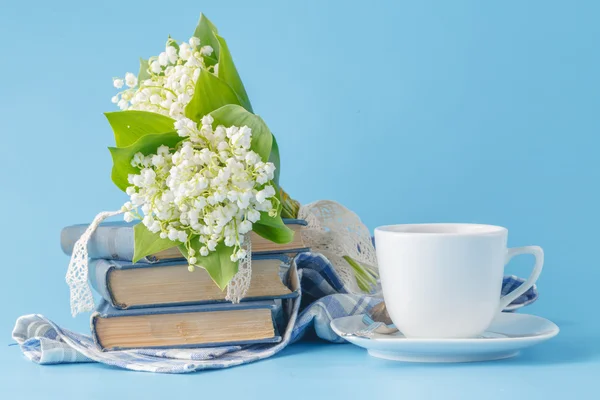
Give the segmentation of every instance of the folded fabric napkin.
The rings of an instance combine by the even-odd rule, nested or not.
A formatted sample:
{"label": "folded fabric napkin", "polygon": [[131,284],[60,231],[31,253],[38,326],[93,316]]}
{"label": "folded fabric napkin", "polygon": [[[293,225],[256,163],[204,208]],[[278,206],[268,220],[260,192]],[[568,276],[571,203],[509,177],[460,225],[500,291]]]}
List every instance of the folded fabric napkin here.
{"label": "folded fabric napkin", "polygon": [[[13,334],[13,338],[20,346],[25,356],[34,362],[41,364],[53,364],[87,362],[98,362],[130,370],[166,373],[182,373],[210,369],[225,368],[249,363],[269,357],[277,353],[309,332],[314,332],[318,337],[331,342],[341,343],[345,341],[335,334],[330,327],[331,319],[364,313],[383,299],[376,296],[351,294],[342,282],[329,261],[322,255],[315,253],[301,253],[295,258],[292,268],[297,268],[301,294],[298,298],[289,300],[287,324],[284,331],[282,341],[276,344],[268,344],[237,346],[226,346],[209,348],[164,350],[146,349],[104,352],[97,348],[90,336],[77,333],[62,328],[40,314],[25,315],[17,319]],[[533,287],[509,306],[511,310],[530,304],[537,299],[537,289]],[[522,283],[523,279],[513,276],[505,276],[502,291],[505,295]]]}

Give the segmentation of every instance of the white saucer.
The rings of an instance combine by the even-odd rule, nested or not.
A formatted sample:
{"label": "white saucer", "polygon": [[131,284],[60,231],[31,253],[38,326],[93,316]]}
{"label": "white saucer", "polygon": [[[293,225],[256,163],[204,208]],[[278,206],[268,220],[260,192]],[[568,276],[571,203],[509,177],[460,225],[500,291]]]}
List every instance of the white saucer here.
{"label": "white saucer", "polygon": [[501,313],[494,320],[486,332],[478,338],[444,339],[429,339],[407,338],[398,332],[389,335],[374,333],[368,338],[352,334],[367,327],[363,320],[363,314],[335,319],[331,323],[332,329],[339,335],[351,343],[367,349],[371,356],[392,360],[411,362],[470,362],[494,360],[509,358],[517,355],[520,350],[537,344],[547,340],[557,335],[559,331],[559,327],[550,321],[540,317],[525,314]]}

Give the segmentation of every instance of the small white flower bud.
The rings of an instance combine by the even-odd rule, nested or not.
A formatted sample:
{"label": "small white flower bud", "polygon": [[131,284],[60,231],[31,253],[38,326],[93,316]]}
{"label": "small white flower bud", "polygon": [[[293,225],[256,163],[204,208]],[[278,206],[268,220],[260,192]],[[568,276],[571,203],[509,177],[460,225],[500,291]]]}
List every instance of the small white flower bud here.
{"label": "small white flower bud", "polygon": [[236,255],[237,255],[237,258],[240,259],[244,258],[247,254],[247,253],[245,249],[239,249]]}
{"label": "small white flower bud", "polygon": [[158,57],[158,61],[161,66],[167,66],[168,62],[169,62],[169,58],[166,52],[162,52]]}
{"label": "small white flower bud", "polygon": [[153,73],[158,74],[162,72],[162,68],[159,62],[157,61],[153,61],[150,66],[150,69]]}
{"label": "small white flower bud", "polygon": [[115,88],[120,89],[123,87],[124,83],[123,79],[117,78],[113,78],[113,84]]}
{"label": "small white flower bud", "polygon": [[248,210],[247,215],[246,213],[246,218],[253,223],[259,220],[260,219],[260,215],[259,211],[253,210]]}
{"label": "small white flower bud", "polygon": [[161,230],[161,226],[159,222],[158,221],[154,221],[150,227],[148,228],[151,232],[156,233],[157,233]]}
{"label": "small white flower bud", "polygon": [[239,232],[242,234],[244,234],[252,230],[252,222],[251,222],[248,220],[243,220],[239,226]]}
{"label": "small white flower bud", "polygon": [[125,82],[128,87],[135,87],[137,84],[137,77],[132,73],[128,72],[125,77]]}
{"label": "small white flower bud", "polygon": [[189,43],[191,47],[195,48],[199,46],[200,44],[200,39],[196,37],[192,37],[189,39]]}
{"label": "small white flower bud", "polygon": [[166,53],[170,62],[174,65],[177,61],[178,57],[176,48],[172,46],[168,46],[166,49]]}
{"label": "small white flower bud", "polygon": [[179,56],[185,61],[186,61],[192,56],[192,52],[189,45],[186,43],[182,43],[180,46],[179,52]]}
{"label": "small white flower bud", "polygon": [[150,96],[150,101],[151,103],[157,105],[155,104],[160,104],[161,100],[162,102],[162,98],[161,96],[157,94],[154,94]]}
{"label": "small white flower bud", "polygon": [[212,239],[207,242],[207,246],[209,251],[214,251],[216,249],[217,243],[215,240]]}
{"label": "small white flower bud", "polygon": [[200,51],[202,55],[210,56],[213,52],[214,51],[212,47],[209,45],[205,45],[207,46],[203,46]]}
{"label": "small white flower bud", "polygon": [[134,220],[134,216],[131,212],[128,212],[124,213],[124,220],[127,222],[132,222]]}

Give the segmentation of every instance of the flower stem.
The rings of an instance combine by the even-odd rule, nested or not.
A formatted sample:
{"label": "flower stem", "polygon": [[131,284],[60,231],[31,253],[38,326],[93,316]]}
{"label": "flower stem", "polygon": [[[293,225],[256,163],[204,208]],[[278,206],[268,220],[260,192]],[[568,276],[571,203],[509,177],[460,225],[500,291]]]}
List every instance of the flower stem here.
{"label": "flower stem", "polygon": [[283,218],[290,218],[294,219],[298,217],[298,215],[300,208],[300,203],[289,196],[283,189],[284,188],[279,187],[279,191],[281,202],[282,207],[281,216]]}
{"label": "flower stem", "polygon": [[343,256],[343,257],[353,269],[357,283],[360,289],[364,292],[368,293],[372,291],[373,286],[377,284],[377,280],[378,276],[377,272],[370,268],[359,263],[355,260],[348,256]]}

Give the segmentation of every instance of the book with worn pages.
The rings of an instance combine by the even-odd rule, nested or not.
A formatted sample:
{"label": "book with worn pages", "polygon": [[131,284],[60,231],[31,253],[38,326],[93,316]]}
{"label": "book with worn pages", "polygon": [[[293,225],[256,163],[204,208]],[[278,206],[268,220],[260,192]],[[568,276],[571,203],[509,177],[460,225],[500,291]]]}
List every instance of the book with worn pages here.
{"label": "book with worn pages", "polygon": [[[193,272],[188,271],[188,264],[180,261],[174,261],[151,264],[138,263],[134,264],[112,260],[96,259],[89,262],[89,275],[92,286],[112,307],[119,309],[212,303],[225,301],[226,293],[218,288],[205,270],[199,268]],[[289,268],[290,259],[284,255],[265,255],[252,257],[252,277],[250,287],[243,301],[266,299],[297,297],[297,291],[292,291],[283,283],[282,278]]]}
{"label": "book with worn pages", "polygon": [[[134,252],[134,227],[136,223],[129,223],[122,221],[101,223],[91,237],[87,244],[88,254],[90,258],[106,259],[126,261],[132,261]],[[303,242],[301,231],[306,225],[306,221],[295,219],[284,219],[284,223],[296,233],[292,242],[285,244],[276,244],[251,231],[252,254],[276,254],[280,253],[293,254],[309,250]],[[85,231],[89,224],[81,224],[65,227],[61,232],[61,247],[64,253],[71,255],[76,242]],[[177,246],[148,256],[138,262],[148,263],[180,259],[184,258]]]}
{"label": "book with worn pages", "polygon": [[281,309],[281,301],[270,300],[234,304],[226,303],[172,307],[164,307],[124,310],[117,310],[104,300],[91,316],[91,329],[93,338],[102,350],[119,350],[143,348],[168,348],[201,347],[224,345],[239,345],[261,343],[275,343],[281,341],[275,320]]}

